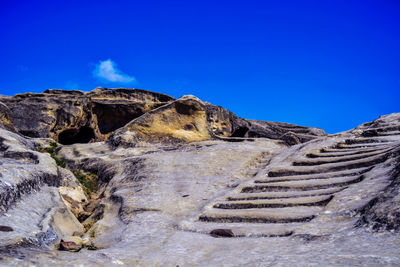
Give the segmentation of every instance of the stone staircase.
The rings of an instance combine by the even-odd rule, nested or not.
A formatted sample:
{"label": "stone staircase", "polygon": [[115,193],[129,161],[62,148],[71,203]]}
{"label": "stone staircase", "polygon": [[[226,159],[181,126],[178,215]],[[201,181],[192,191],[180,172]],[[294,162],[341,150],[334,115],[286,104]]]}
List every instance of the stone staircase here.
{"label": "stone staircase", "polygon": [[264,173],[260,173],[220,198],[216,199],[205,207],[199,214],[188,220],[183,221],[180,225],[181,229],[203,233],[209,233],[214,229],[230,229],[235,237],[267,237],[288,236],[296,233],[296,229],[302,228],[324,212],[326,206],[341,192],[364,181],[373,168],[384,162],[391,156],[391,151],[400,146],[400,127],[392,124],[373,126],[366,124],[359,127],[357,134],[347,133],[325,137],[310,144],[299,146],[298,150],[284,160],[284,164],[271,164],[267,166]]}

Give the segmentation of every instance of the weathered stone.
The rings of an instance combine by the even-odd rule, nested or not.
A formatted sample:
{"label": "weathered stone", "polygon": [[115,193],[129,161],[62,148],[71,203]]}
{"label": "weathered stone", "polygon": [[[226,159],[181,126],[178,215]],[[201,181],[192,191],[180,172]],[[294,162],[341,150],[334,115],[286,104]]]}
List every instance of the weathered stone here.
{"label": "weathered stone", "polygon": [[206,140],[210,140],[211,137],[207,123],[205,104],[195,97],[191,96],[185,96],[173,102],[153,110],[134,120],[111,135],[108,142],[114,146],[136,146],[139,142],[154,143],[172,143],[189,142]]}
{"label": "weathered stone", "polygon": [[249,120],[251,125],[247,133],[246,132],[247,137],[266,138],[275,139],[284,141],[288,145],[293,145],[306,142],[320,136],[326,136],[327,134],[321,129],[313,127],[305,127],[292,124],[277,122],[259,121],[253,120]]}
{"label": "weathered stone", "polygon": [[206,103],[207,120],[212,133],[218,136],[225,137],[246,137],[246,134],[250,127],[250,123],[247,121],[238,117],[230,111],[223,108],[219,106],[211,105],[213,104]]}
{"label": "weathered stone", "polygon": [[[123,126],[130,121],[155,108],[173,100],[170,96],[138,89],[114,89],[98,88],[90,92],[59,90],[47,90],[42,93],[35,94],[29,93],[16,95],[12,97],[0,96],[0,100],[4,102],[10,110],[10,116],[15,127],[21,134],[31,137],[50,137],[57,141],[64,144],[81,143],[86,143],[92,141],[104,140],[109,133]],[[5,109],[3,104],[0,108]]]}
{"label": "weathered stone", "polygon": [[82,248],[82,244],[79,244],[79,245],[74,242],[70,241],[66,242],[68,241],[61,240],[59,248],[59,250],[64,251],[77,252],[81,250]]}
{"label": "weathered stone", "polygon": [[[187,142],[211,139],[240,138],[254,137],[259,138],[284,139],[284,134],[289,132],[301,142],[308,141],[318,136],[326,135],[321,129],[279,123],[255,121],[249,121],[239,118],[231,112],[218,106],[203,102],[194,97],[186,97],[172,103],[175,99],[166,95],[138,89],[113,89],[97,88],[91,92],[71,91],[52,89],[38,94],[28,93],[16,95],[12,97],[0,96],[0,100],[7,104],[0,106],[4,118],[0,120],[11,129],[13,123],[16,129],[25,136],[39,138],[51,138],[62,144],[86,143],[105,140],[113,134],[112,143],[134,146],[138,142],[156,142],[171,143]],[[122,131],[134,132],[132,138],[123,137]],[[112,133],[126,125],[127,128],[116,133]],[[135,123],[128,125],[134,119]],[[292,139],[287,144],[294,143]],[[157,109],[163,105],[163,109]],[[147,114],[151,110],[155,111]]]}
{"label": "weathered stone", "polygon": [[85,211],[91,213],[89,212],[93,212],[95,208],[99,205],[101,201],[100,199],[98,199],[91,201],[91,202],[86,205],[85,205],[84,209]]}
{"label": "weathered stone", "polygon": [[[96,118],[96,127],[78,122],[65,122],[74,116],[61,115],[59,125],[78,125],[74,131],[53,131],[54,139],[28,138],[0,127],[0,254],[4,265],[44,264],[57,265],[75,264],[92,265],[204,265],[208,266],[243,265],[391,265],[400,264],[398,234],[400,228],[399,211],[400,203],[399,196],[400,114],[392,114],[362,125],[353,130],[334,135],[326,135],[322,130],[283,123],[245,120],[222,108],[203,102],[192,96],[163,101],[150,93],[121,89],[115,90],[97,89],[89,93],[75,91],[49,90],[41,96],[31,95],[32,99],[81,99],[96,95],[88,101],[98,107],[87,112]],[[69,170],[57,166],[55,158],[65,162],[65,166],[83,173],[95,173],[99,190],[91,198],[85,195],[79,182]],[[160,106],[144,110],[142,115],[126,123],[128,115],[137,112],[134,105],[117,103],[117,101],[157,102]],[[53,140],[63,139],[66,144],[82,135],[83,126],[92,128],[95,136],[89,143],[55,146]],[[73,254],[54,251],[59,246],[70,251],[102,249]],[[122,114],[121,119],[108,116],[113,109]],[[107,142],[91,142],[105,139],[110,136]],[[368,231],[382,231],[378,235]],[[27,250],[28,245],[36,248]],[[229,237],[214,239],[210,237]]]}
{"label": "weathered stone", "polygon": [[4,103],[0,102],[0,125],[1,125],[7,129],[7,130],[14,131],[14,127],[12,121],[12,116],[11,118],[10,110]]}
{"label": "weathered stone", "polygon": [[[66,177],[48,153],[40,153],[36,150],[34,142],[14,132],[12,132],[0,127],[0,225],[8,226],[2,229],[5,231],[0,237],[0,244],[3,246],[15,246],[21,240],[25,239],[34,244],[41,246],[53,245],[59,237],[68,236],[74,231],[79,231],[83,228],[63,201],[60,195],[58,187],[61,185],[69,185],[80,186],[75,177]],[[12,232],[8,227],[12,227]]]}
{"label": "weathered stone", "polygon": [[75,216],[77,217],[79,222],[83,222],[92,215],[92,212],[82,211],[81,211]]}

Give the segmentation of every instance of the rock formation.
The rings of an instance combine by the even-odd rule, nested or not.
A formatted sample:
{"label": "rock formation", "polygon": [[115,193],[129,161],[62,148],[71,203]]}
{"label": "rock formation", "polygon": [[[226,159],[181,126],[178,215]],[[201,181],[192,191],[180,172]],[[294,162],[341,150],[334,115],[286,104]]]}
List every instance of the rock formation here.
{"label": "rock formation", "polygon": [[40,94],[27,93],[16,95],[12,97],[0,97],[0,102],[3,102],[9,108],[13,124],[20,133],[29,137],[53,138],[62,144],[83,143],[103,140],[113,131],[123,126],[130,121],[157,107],[161,106],[175,99],[167,95],[141,90],[115,89],[111,90],[102,88],[97,88],[89,93],[78,91],[54,90],[47,90]]}
{"label": "rock formation", "polygon": [[[262,137],[276,139],[288,140],[288,135],[292,136],[290,143],[298,143],[309,140],[318,136],[327,135],[323,130],[287,124],[267,122],[253,122],[238,118],[231,112],[219,107],[201,101],[195,97],[185,96],[178,100],[166,95],[138,89],[113,89],[97,88],[91,92],[71,91],[50,89],[38,94],[28,93],[16,95],[12,97],[0,96],[0,102],[6,104],[0,106],[4,119],[3,125],[12,126],[5,121],[10,120],[19,133],[28,137],[43,138],[52,138],[61,144],[86,143],[105,140],[116,130],[126,125],[125,129],[118,132],[129,131],[133,127],[141,127],[142,131],[149,127],[145,123],[156,123],[151,130],[153,134],[162,133],[161,139],[166,138],[167,129],[175,133],[168,133],[169,140],[194,141],[227,137]],[[202,136],[194,135],[190,132],[197,131],[195,122],[191,121],[184,125],[181,119],[186,118],[192,120],[195,116],[198,121]],[[147,141],[156,141],[157,136],[151,136]],[[134,119],[138,119],[138,123],[127,124]],[[164,124],[169,124],[170,129],[155,128],[167,126]],[[146,135],[143,131],[141,135]]]}
{"label": "rock formation", "polygon": [[270,265],[398,265],[400,244],[400,113],[387,115],[346,132],[329,135],[320,129],[277,122],[246,120],[221,107],[204,102],[193,96],[184,96],[178,99],[165,95],[137,89],[110,89],[98,88],[91,92],[48,90],[40,94],[27,93],[11,97],[0,96],[0,115],[0,260],[6,265],[30,264],[69,265],[79,264],[96,265],[171,265],[175,266]]}

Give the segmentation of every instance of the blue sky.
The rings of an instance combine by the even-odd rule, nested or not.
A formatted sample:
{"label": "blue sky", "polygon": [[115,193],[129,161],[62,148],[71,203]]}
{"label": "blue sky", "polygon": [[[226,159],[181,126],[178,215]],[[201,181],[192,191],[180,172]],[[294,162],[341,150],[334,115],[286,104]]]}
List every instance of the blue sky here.
{"label": "blue sky", "polygon": [[381,115],[400,111],[400,2],[396,0],[356,1],[348,0],[246,1],[22,1],[0,1],[0,37],[1,65],[0,94],[10,95],[26,92],[40,92],[52,88],[91,90],[98,86],[113,88],[118,87],[141,88],[164,93],[177,97],[192,93],[201,99],[226,108],[243,118],[286,122],[319,127],[331,133],[347,130]]}

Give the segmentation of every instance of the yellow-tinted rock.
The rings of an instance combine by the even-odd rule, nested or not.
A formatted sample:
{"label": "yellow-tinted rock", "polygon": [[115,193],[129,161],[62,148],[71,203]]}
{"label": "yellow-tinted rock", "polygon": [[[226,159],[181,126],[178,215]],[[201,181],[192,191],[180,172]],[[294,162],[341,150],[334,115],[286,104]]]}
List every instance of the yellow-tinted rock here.
{"label": "yellow-tinted rock", "polygon": [[[91,141],[96,141],[105,140],[111,132],[123,126],[132,120],[151,110],[174,100],[174,98],[163,94],[137,89],[131,89],[119,88],[115,89],[97,88],[90,92],[61,90],[55,89],[47,90],[42,93],[32,93],[18,94],[12,97],[4,96],[0,96],[0,100],[10,108],[10,115],[16,129],[22,134],[31,137],[51,138],[63,144],[82,143],[87,143]],[[0,113],[3,113],[3,106],[0,106]],[[0,115],[0,123],[3,123],[2,115]]]}
{"label": "yellow-tinted rock", "polygon": [[179,99],[171,103],[153,110],[134,120],[113,134],[110,138],[110,142],[115,145],[123,144],[127,146],[135,146],[138,142],[163,143],[168,143],[189,142],[207,140],[212,139],[208,128],[206,111],[204,103],[194,96],[184,96]]}

